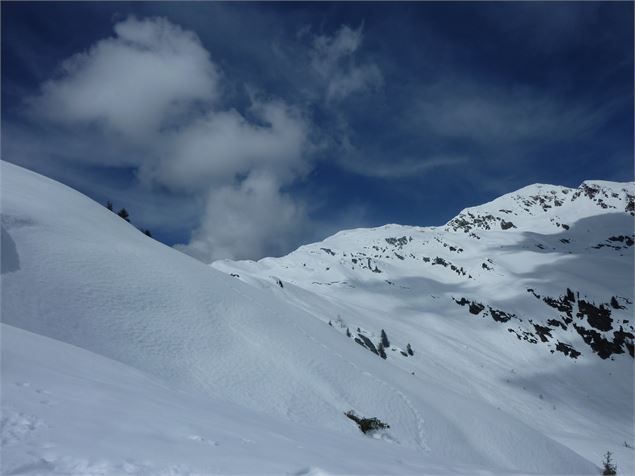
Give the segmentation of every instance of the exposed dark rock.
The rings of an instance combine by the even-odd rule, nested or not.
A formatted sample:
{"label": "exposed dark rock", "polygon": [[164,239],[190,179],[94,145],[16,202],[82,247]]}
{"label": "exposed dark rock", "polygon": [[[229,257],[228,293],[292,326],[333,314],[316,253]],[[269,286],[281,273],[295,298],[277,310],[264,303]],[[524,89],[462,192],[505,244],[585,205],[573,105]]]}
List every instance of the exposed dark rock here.
{"label": "exposed dark rock", "polygon": [[[543,301],[548,305],[553,308],[557,309],[558,311],[563,312],[571,319],[573,318],[573,307],[572,303],[575,302],[575,297],[573,291],[567,288],[566,294],[558,299],[552,298],[548,296],[543,297]],[[538,295],[534,293],[535,297],[539,297]]]}
{"label": "exposed dark rock", "polygon": [[570,357],[574,359],[577,359],[581,354],[581,353],[574,349],[571,345],[560,342],[558,342],[556,346],[556,350],[563,353],[565,355]]}
{"label": "exposed dark rock", "polygon": [[633,339],[634,337],[632,333],[624,331],[622,327],[620,327],[620,330],[614,332],[614,344],[621,347],[624,345],[633,359],[635,357],[634,352],[634,348]]}
{"label": "exposed dark rock", "polygon": [[492,318],[497,322],[505,322],[509,321],[512,317],[517,317],[513,314],[504,312],[504,311],[499,310],[492,308],[488,306],[489,311]]}
{"label": "exposed dark rock", "polygon": [[608,331],[612,329],[612,321],[610,309],[605,308],[602,304],[598,307],[591,303],[581,299],[578,303],[578,311],[577,316],[582,317],[586,316],[589,324],[596,329],[603,331]]}
{"label": "exposed dark rock", "polygon": [[549,341],[548,337],[552,337],[551,333],[551,329],[548,328],[537,324],[533,324],[534,327],[536,332],[540,338],[542,342],[547,342]]}
{"label": "exposed dark rock", "polygon": [[564,331],[565,330],[567,329],[567,325],[565,323],[555,319],[549,319],[548,321],[547,319],[547,324],[553,328],[557,327],[561,327]]}
{"label": "exposed dark rock", "polygon": [[462,306],[464,306],[469,303],[471,302],[464,297],[463,297],[459,300],[455,300],[457,299],[453,298],[456,303]]}
{"label": "exposed dark rock", "polygon": [[398,238],[385,238],[385,241],[389,244],[394,246],[398,246],[400,248],[407,244],[409,239],[405,236]]}
{"label": "exposed dark rock", "polygon": [[600,358],[605,359],[609,358],[613,354],[620,354],[624,352],[620,345],[616,345],[615,342],[610,341],[602,336],[600,333],[592,329],[587,329],[579,325],[574,324],[574,327],[584,340]]}
{"label": "exposed dark rock", "polygon": [[616,296],[612,296],[610,302],[611,307],[614,309],[625,309],[625,306],[621,306],[617,300]]}

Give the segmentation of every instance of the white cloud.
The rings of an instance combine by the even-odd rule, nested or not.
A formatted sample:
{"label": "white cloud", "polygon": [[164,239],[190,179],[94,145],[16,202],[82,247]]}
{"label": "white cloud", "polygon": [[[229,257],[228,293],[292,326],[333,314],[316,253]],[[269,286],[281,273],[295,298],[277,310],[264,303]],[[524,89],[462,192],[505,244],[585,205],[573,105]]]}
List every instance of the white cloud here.
{"label": "white cloud", "polygon": [[415,158],[408,158],[394,157],[391,159],[384,157],[379,159],[366,157],[358,153],[351,153],[351,155],[340,158],[338,163],[344,168],[350,171],[364,176],[388,179],[396,179],[416,176],[427,173],[434,169],[456,166],[462,164],[467,163],[467,157],[459,156],[431,156],[427,155]]}
{"label": "white cloud", "polygon": [[117,36],[99,41],[88,51],[74,55],[63,63],[61,76],[43,83],[41,95],[31,100],[31,107],[34,113],[55,122],[71,124],[76,123],[92,123],[118,133],[130,139],[147,141],[163,124],[195,101],[212,101],[218,94],[219,72],[196,35],[160,18],[138,20],[132,17],[113,26]]}
{"label": "white cloud", "polygon": [[252,170],[266,170],[274,174],[282,181],[290,181],[308,167],[308,162],[304,159],[305,151],[308,146],[309,125],[297,110],[279,101],[261,102],[255,99],[250,111],[257,122],[251,122],[234,110],[209,113],[181,129],[166,134],[161,160],[148,164],[148,170],[142,171],[149,179],[174,189],[203,189],[219,182],[231,182],[237,174],[246,174]]}
{"label": "white cloud", "polygon": [[533,141],[557,140],[568,139],[594,127],[605,120],[616,104],[605,104],[595,107],[587,103],[581,103],[572,107],[561,99],[529,88],[493,88],[467,82],[450,82],[446,81],[422,89],[418,100],[414,101],[410,119],[421,128],[422,132],[431,133],[442,138],[468,140],[474,143],[487,146],[497,146],[527,143]]}
{"label": "white cloud", "polygon": [[[73,138],[73,150],[85,153],[67,154],[78,161],[109,166],[134,166],[143,187],[155,187],[192,195],[193,200],[207,199],[207,207],[189,243],[178,248],[203,259],[255,257],[287,251],[293,237],[305,226],[307,220],[303,205],[280,191],[310,169],[309,155],[311,126],[299,110],[280,100],[264,99],[253,93],[249,95],[250,106],[242,113],[234,109],[222,109],[220,105],[225,78],[195,34],[160,18],[142,19],[129,18],[114,25],[115,36],[99,41],[87,51],[73,56],[63,63],[61,76],[43,83],[40,95],[29,101],[31,117],[50,127],[57,127],[60,140],[49,142],[50,152],[66,156],[64,137]],[[110,151],[133,151],[124,158]],[[85,151],[96,150],[91,159],[86,158]]]}
{"label": "white cloud", "polygon": [[326,82],[326,98],[328,102],[341,100],[355,92],[374,89],[382,84],[383,78],[380,70],[372,61],[360,64],[356,61],[355,54],[361,45],[363,38],[363,26],[353,29],[343,24],[332,36],[321,35],[314,37],[311,54],[311,64],[316,73]]}
{"label": "white cloud", "polygon": [[210,261],[222,258],[259,258],[266,254],[278,255],[287,252],[307,222],[306,210],[302,205],[280,190],[280,185],[275,177],[266,173],[252,172],[239,185],[229,185],[210,190],[207,207],[199,228],[195,229],[189,244],[175,247],[203,261]]}

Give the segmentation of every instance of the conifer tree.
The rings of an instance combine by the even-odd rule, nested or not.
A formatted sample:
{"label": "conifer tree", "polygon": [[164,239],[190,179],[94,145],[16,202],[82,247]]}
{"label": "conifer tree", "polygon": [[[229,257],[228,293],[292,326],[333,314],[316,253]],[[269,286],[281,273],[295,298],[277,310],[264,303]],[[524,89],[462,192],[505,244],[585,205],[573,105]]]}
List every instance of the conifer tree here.
{"label": "conifer tree", "polygon": [[387,335],[383,328],[381,331],[381,341],[382,345],[386,348],[390,347],[390,343],[387,337]]}
{"label": "conifer tree", "polygon": [[382,359],[386,359],[387,357],[383,343],[380,342],[377,350]]}
{"label": "conifer tree", "polygon": [[124,219],[125,221],[130,222],[129,215],[129,214],[125,208],[123,208],[118,212],[118,216]]}
{"label": "conifer tree", "polygon": [[617,474],[617,467],[612,462],[612,453],[608,450],[604,457],[603,464],[603,471],[602,475],[605,476],[613,476]]}

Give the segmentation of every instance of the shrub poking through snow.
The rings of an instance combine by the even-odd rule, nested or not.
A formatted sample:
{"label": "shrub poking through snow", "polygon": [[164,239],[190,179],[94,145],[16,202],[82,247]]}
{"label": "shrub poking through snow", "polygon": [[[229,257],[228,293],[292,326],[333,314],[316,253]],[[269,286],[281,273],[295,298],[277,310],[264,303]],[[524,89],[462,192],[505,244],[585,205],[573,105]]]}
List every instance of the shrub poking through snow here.
{"label": "shrub poking through snow", "polygon": [[603,462],[602,461],[603,466],[603,470],[602,475],[605,476],[612,476],[617,474],[617,467],[612,462],[612,453],[608,450],[606,454],[605,454]]}
{"label": "shrub poking through snow", "polygon": [[414,352],[412,348],[410,343],[408,343],[407,346],[407,353],[411,356],[415,355],[414,354]]}
{"label": "shrub poking through snow", "polygon": [[383,343],[380,342],[380,343],[377,349],[378,350],[378,354],[380,355],[382,359],[386,359],[387,357]]}
{"label": "shrub poking through snow", "polygon": [[348,411],[344,414],[350,419],[356,422],[361,431],[365,434],[371,432],[389,428],[391,426],[374,417],[372,418],[368,418],[360,417],[355,414],[353,410]]}

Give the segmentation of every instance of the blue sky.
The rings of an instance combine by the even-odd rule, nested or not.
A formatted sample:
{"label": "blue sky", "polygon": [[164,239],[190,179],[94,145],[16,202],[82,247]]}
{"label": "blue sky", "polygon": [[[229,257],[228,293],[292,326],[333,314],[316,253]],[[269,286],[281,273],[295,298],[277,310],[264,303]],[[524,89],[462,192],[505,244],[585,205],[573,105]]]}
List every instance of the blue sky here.
{"label": "blue sky", "polygon": [[576,186],[585,179],[633,181],[633,4],[628,2],[392,3],[118,3],[2,3],[2,158],[27,167],[68,184],[102,203],[108,199],[128,209],[136,226],[150,228],[158,239],[204,260],[279,255],[344,228],[386,224],[441,225],[465,208],[534,182]]}

